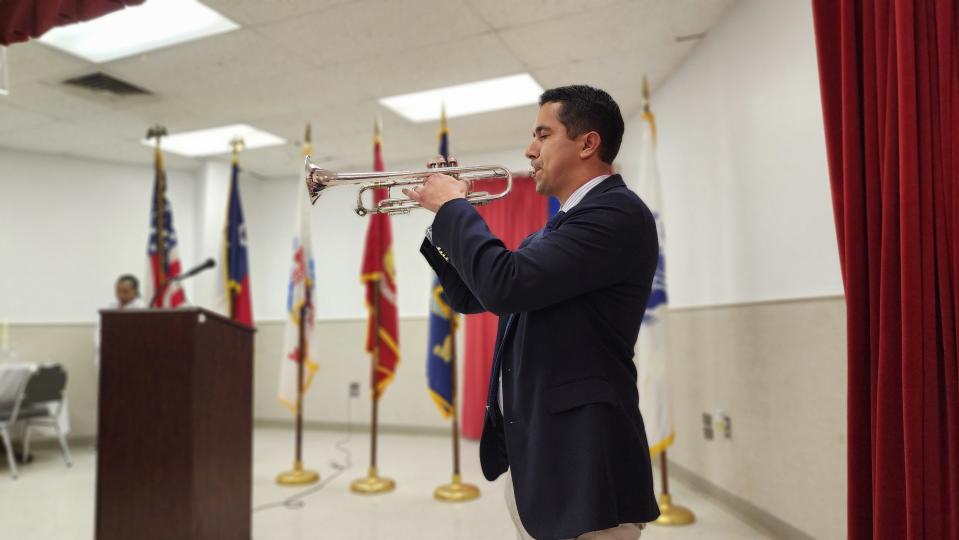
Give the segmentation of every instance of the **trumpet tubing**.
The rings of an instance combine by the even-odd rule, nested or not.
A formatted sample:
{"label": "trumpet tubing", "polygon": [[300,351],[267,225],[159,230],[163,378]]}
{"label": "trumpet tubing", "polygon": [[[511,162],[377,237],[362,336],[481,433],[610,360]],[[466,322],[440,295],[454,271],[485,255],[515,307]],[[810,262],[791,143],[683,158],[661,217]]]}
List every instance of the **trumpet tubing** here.
{"label": "trumpet tubing", "polygon": [[337,173],[320,168],[313,164],[307,155],[304,166],[306,186],[313,205],[325,191],[332,187],[350,185],[360,185],[355,212],[361,216],[371,213],[404,214],[422,206],[414,200],[405,197],[401,198],[388,197],[371,206],[366,206],[363,201],[363,194],[367,191],[375,189],[415,186],[423,184],[428,177],[434,174],[445,174],[470,183],[472,187],[474,181],[485,180],[506,179],[506,187],[496,194],[483,191],[470,191],[466,198],[472,205],[483,205],[508,195],[512,187],[512,176],[508,169],[499,165],[462,167],[456,165],[456,161],[442,162],[425,170],[409,171],[351,173]]}

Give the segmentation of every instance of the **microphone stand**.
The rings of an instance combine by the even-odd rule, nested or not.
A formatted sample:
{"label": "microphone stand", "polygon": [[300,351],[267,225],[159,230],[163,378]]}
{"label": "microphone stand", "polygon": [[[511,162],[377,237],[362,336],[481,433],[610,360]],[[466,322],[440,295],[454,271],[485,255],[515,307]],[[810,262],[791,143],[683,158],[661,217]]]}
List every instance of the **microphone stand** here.
{"label": "microphone stand", "polygon": [[163,281],[153,294],[148,305],[149,308],[153,308],[157,298],[161,296],[165,291],[168,286],[174,283],[183,281],[192,277],[216,265],[214,259],[210,258],[185,273]]}

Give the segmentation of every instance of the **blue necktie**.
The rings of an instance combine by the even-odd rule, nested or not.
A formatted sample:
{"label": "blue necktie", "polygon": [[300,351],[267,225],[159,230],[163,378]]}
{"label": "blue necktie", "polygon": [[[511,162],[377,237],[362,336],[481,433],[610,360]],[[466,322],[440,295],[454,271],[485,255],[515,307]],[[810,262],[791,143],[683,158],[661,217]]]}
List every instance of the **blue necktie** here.
{"label": "blue necktie", "polygon": [[546,224],[543,230],[544,234],[551,231],[555,229],[557,224],[565,215],[565,211],[559,211],[550,218]]}

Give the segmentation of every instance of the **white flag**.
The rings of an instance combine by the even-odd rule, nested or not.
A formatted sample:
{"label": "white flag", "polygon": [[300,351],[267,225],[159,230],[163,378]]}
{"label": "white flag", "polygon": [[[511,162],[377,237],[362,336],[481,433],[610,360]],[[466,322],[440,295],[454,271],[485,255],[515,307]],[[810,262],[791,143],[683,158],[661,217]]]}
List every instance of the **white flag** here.
{"label": "white flag", "polygon": [[316,362],[318,345],[314,335],[315,321],[315,311],[313,294],[315,281],[315,265],[312,252],[310,209],[309,196],[301,181],[297,181],[297,222],[293,237],[293,250],[291,270],[288,287],[284,347],[281,362],[278,400],[295,413],[297,401],[297,377],[300,339],[299,332],[300,314],[305,302],[310,299],[306,315],[303,340],[305,345],[303,391],[308,388],[318,367]]}
{"label": "white flag", "polygon": [[638,365],[638,381],[641,412],[644,420],[651,456],[654,457],[672,444],[674,437],[670,389],[667,372],[668,359],[667,352],[667,298],[665,274],[665,236],[661,213],[662,207],[659,176],[656,158],[656,135],[655,118],[651,112],[645,112],[643,118],[643,128],[640,155],[640,173],[634,186],[630,186],[643,199],[654,215],[659,239],[659,253],[657,267],[635,351]]}

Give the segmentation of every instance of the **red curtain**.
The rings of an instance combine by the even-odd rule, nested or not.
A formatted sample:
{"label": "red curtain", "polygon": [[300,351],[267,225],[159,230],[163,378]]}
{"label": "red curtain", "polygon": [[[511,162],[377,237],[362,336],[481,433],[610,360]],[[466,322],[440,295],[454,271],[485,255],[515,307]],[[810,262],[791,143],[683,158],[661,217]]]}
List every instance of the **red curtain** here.
{"label": "red curtain", "polygon": [[145,0],[1,0],[0,5],[0,44],[5,46],[17,42],[21,42],[41,36],[51,28],[96,18],[128,5],[142,4]]}
{"label": "red curtain", "polygon": [[[497,317],[489,313],[466,316],[464,368],[464,386],[462,404],[462,433],[464,437],[478,439],[482,431],[497,323]],[[543,227],[547,214],[547,199],[537,194],[533,180],[528,177],[515,177],[511,194],[505,198],[477,209],[495,235],[501,239],[509,249],[516,249],[521,241],[533,232]],[[484,182],[483,189],[494,192],[502,189],[503,181]]]}
{"label": "red curtain", "polygon": [[959,539],[959,362],[957,356],[959,284],[959,164],[959,38],[956,0],[814,0],[813,4],[829,170],[847,307],[848,361],[848,536],[852,539]]}

